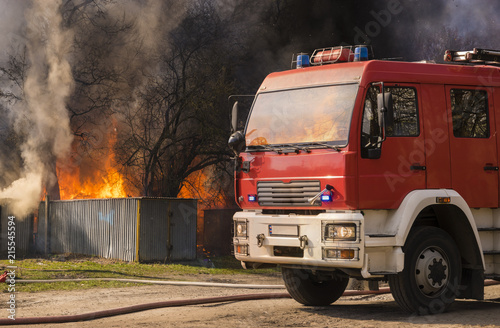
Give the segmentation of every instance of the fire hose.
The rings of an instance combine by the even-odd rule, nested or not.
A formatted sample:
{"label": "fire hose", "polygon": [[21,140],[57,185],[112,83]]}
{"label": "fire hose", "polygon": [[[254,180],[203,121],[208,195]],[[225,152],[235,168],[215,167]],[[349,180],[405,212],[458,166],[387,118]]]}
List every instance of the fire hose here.
{"label": "fire hose", "polygon": [[[85,321],[126,314],[160,308],[207,304],[254,300],[292,298],[288,293],[261,293],[257,294],[245,294],[216,297],[192,299],[176,300],[148,303],[100,311],[74,315],[35,317],[17,318],[15,320],[9,319],[0,319],[0,325],[44,324],[55,323],[63,323]],[[351,296],[381,294],[391,293],[389,288],[382,288],[376,291],[363,291],[351,290],[344,292],[343,296]],[[115,280],[119,281],[132,280],[139,281],[143,283],[151,283],[168,282],[166,281],[158,281],[114,278],[102,278],[106,280]],[[95,280],[97,279],[52,279],[51,282],[70,281]],[[200,282],[193,282],[167,281],[170,283],[182,283],[182,285],[189,285],[200,286]],[[203,286],[209,286],[220,287],[225,284],[224,288],[234,284],[208,283],[203,283]],[[269,286],[266,288],[282,288],[285,286],[277,285],[247,285],[250,286],[258,286],[250,288],[261,288],[261,286]],[[498,281],[485,281],[485,286],[488,286],[500,284]],[[27,280],[22,282],[45,282],[48,280]],[[243,288],[241,287],[232,287],[235,288]]]}

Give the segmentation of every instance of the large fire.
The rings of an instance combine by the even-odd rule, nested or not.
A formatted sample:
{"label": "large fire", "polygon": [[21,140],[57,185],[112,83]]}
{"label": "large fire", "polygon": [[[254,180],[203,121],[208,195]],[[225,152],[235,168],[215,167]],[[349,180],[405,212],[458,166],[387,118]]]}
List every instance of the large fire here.
{"label": "large fire", "polygon": [[[106,145],[101,156],[97,155],[86,157],[77,151],[78,141],[75,141],[71,158],[64,161],[58,161],[57,171],[61,200],[100,198],[118,198],[134,196],[133,188],[129,188],[130,184],[117,169],[120,165],[116,162],[113,147],[116,141],[116,133],[109,133],[105,139]],[[193,198],[198,199],[197,214],[197,238],[199,242],[198,249],[203,252],[204,209],[226,208],[231,202],[223,190],[229,187],[224,186],[220,177],[216,177],[214,168],[207,168],[191,174],[186,180],[177,197],[182,198]]]}
{"label": "large fire", "polygon": [[[112,131],[107,133],[100,153],[89,156],[84,156],[77,150],[78,140],[73,145],[72,157],[68,160],[58,162],[57,169],[61,200],[74,199],[105,198],[117,198],[135,196],[133,190],[118,170],[119,165],[116,161],[113,147],[116,142],[116,133]],[[228,202],[220,184],[215,181],[220,179],[213,178],[215,172],[210,167],[193,173],[186,179],[180,192],[176,197],[183,198],[195,198],[199,200],[198,217],[203,219],[203,210],[209,208],[218,208],[227,207]]]}
{"label": "large fire", "polygon": [[[113,151],[113,147],[116,141],[116,134],[111,132],[107,139],[108,145],[103,155],[93,159],[79,157],[80,159],[77,164],[74,156],[70,161],[70,165],[67,163],[58,163],[58,178],[60,190],[60,195],[62,200],[71,199],[106,198],[119,198],[128,196],[124,179],[121,173],[116,169],[117,165]],[[78,157],[82,155],[74,152]]]}
{"label": "large fire", "polygon": [[124,181],[122,175],[111,166],[107,166],[103,171],[98,173],[93,178],[81,180],[79,173],[81,169],[77,168],[70,174],[64,172],[59,174],[59,182],[61,199],[75,199],[98,198],[113,198],[128,197],[124,187]]}

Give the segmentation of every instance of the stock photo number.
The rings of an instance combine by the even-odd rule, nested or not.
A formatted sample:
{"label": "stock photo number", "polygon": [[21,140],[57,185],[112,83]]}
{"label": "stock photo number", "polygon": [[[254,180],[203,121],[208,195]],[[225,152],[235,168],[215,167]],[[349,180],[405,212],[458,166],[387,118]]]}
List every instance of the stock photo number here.
{"label": "stock photo number", "polygon": [[15,288],[16,272],[17,266],[15,266],[16,254],[16,246],[15,241],[16,233],[15,216],[9,216],[8,218],[7,249],[9,265],[6,272],[7,274],[6,280],[8,289],[8,293],[10,293],[9,298],[7,302],[8,308],[8,318],[14,320],[15,320],[16,312]]}

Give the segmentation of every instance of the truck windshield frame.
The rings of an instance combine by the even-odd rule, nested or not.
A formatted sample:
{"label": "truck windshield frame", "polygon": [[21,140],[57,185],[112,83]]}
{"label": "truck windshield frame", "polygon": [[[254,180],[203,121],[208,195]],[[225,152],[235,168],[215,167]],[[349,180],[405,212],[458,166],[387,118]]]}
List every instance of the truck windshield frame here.
{"label": "truck windshield frame", "polygon": [[359,83],[343,83],[266,92],[259,93],[254,102],[247,121],[245,132],[246,145],[248,150],[269,151],[276,147],[284,147],[292,145],[301,145],[310,148],[324,148],[328,145],[333,145],[337,147],[344,147],[348,145],[352,115],[359,89]]}

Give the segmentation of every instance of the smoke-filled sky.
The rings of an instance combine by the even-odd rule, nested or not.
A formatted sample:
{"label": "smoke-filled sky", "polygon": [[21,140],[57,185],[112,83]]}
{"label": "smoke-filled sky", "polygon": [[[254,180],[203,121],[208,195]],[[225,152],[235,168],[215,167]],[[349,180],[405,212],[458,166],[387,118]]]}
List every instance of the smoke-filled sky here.
{"label": "smoke-filled sky", "polygon": [[[493,49],[500,49],[499,22],[500,2],[495,0],[371,0],[345,1],[322,0],[307,1],[271,1],[243,2],[246,9],[240,17],[239,28],[244,31],[241,42],[247,44],[252,59],[243,66],[243,84],[252,81],[248,87],[254,93],[258,84],[269,71],[289,69],[292,53],[304,52],[310,53],[316,48],[347,44],[367,43],[372,45],[376,58],[402,58],[406,60],[431,60],[442,61],[445,49],[466,50],[475,47]],[[230,9],[239,13],[241,1],[222,1],[231,4]]]}
{"label": "smoke-filled sky", "polygon": [[[62,24],[62,18],[59,11],[60,1],[53,1],[46,3],[37,1],[24,10],[26,19],[25,32],[26,55],[31,64],[25,75],[24,84],[24,101],[9,103],[10,121],[15,132],[25,137],[19,148],[24,165],[21,176],[8,187],[0,192],[0,198],[13,198],[13,211],[22,215],[30,208],[34,199],[39,199],[43,184],[52,186],[56,184],[57,179],[51,166],[56,158],[67,156],[73,137],[69,123],[69,117],[66,107],[66,102],[72,91],[73,81],[70,65],[66,57],[73,37],[70,31],[63,29]],[[15,42],[20,42],[15,39],[17,31],[15,30],[10,39]]]}
{"label": "smoke-filled sky", "polygon": [[[241,50],[228,58],[234,68],[234,84],[239,93],[254,93],[264,76],[271,71],[289,69],[292,53],[311,52],[316,48],[346,44],[369,43],[374,47],[375,56],[381,58],[402,57],[408,60],[440,60],[446,49],[468,50],[475,46],[500,50],[499,23],[500,2],[495,0],[363,0],[355,1],[333,0],[267,0],[255,1],[233,0],[164,0],[94,0],[106,14],[91,12],[100,22],[110,20],[105,33],[114,33],[111,46],[104,37],[109,53],[91,54],[98,61],[98,70],[110,70],[126,74],[113,80],[112,95],[122,100],[144,85],[144,71],[154,72],[158,51],[170,51],[165,44],[166,35],[184,21],[194,4],[210,3],[214,5],[217,24],[224,24],[227,40]],[[16,89],[22,93],[23,101],[3,100],[0,109],[0,186],[0,198],[12,198],[22,202],[19,213],[27,213],[35,207],[41,196],[43,183],[48,189],[57,185],[55,162],[62,162],[76,150],[72,148],[73,134],[82,137],[79,125],[70,123],[69,109],[82,104],[85,94],[74,88],[74,74],[83,74],[77,67],[90,56],[86,53],[75,53],[76,43],[85,41],[85,33],[74,31],[68,22],[64,23],[60,8],[78,8],[90,2],[82,0],[20,0],[0,2],[0,67],[6,67],[11,55],[16,54],[25,46],[28,65],[25,80],[17,87],[3,72],[0,79],[3,94]],[[112,31],[113,23],[120,19],[131,24],[122,31]],[[20,154],[17,158],[9,153],[8,142],[17,144]],[[10,131],[19,134],[22,138],[8,141]],[[128,30],[136,33],[134,43],[126,36]],[[94,121],[105,120],[108,114],[95,115]],[[112,107],[117,104],[103,102],[102,106]],[[110,94],[98,94],[100,101]],[[96,28],[95,21],[88,28]],[[67,12],[66,20],[73,14]]]}
{"label": "smoke-filled sky", "polygon": [[[325,0],[310,1],[302,0],[289,1],[283,0],[264,1],[216,0],[217,7],[222,17],[227,17],[236,13],[240,19],[235,23],[234,30],[239,32],[243,44],[250,44],[265,54],[274,54],[284,52],[282,56],[291,57],[290,51],[312,52],[314,47],[332,46],[342,42],[351,44],[368,39],[376,48],[375,53],[382,53],[384,57],[413,56],[415,48],[414,38],[423,33],[428,44],[438,41],[446,28],[457,30],[458,36],[476,41],[478,47],[495,48],[499,41],[498,34],[500,2],[493,0],[364,0],[353,1]],[[19,29],[27,23],[25,10],[32,1],[26,0],[0,2],[0,26],[3,32],[0,41],[0,55],[6,56],[15,43],[25,38],[19,33]],[[127,1],[113,1],[117,14],[139,15],[145,18],[143,27],[149,28],[161,18],[160,25],[175,25],[183,13],[177,8],[166,13],[158,13],[158,1]],[[390,12],[391,7],[400,9],[397,14],[390,13],[390,17],[378,16],[381,12]],[[359,37],[359,31],[366,33],[368,38]],[[460,44],[460,40],[449,40],[450,44]],[[182,1],[186,5],[194,1]],[[74,0],[75,4],[85,2]]]}
{"label": "smoke-filled sky", "polygon": [[0,27],[2,31],[2,37],[0,37],[0,44],[1,54],[3,58],[7,55],[10,49],[14,46],[13,42],[22,38],[20,34],[20,29],[23,24],[25,24],[24,13],[25,8],[26,10],[27,2],[25,1],[0,1]]}

